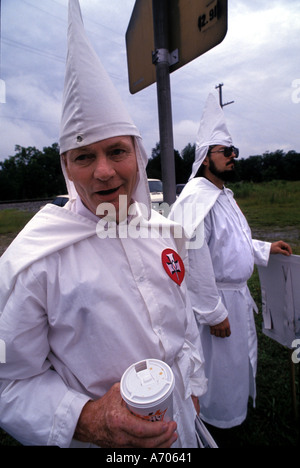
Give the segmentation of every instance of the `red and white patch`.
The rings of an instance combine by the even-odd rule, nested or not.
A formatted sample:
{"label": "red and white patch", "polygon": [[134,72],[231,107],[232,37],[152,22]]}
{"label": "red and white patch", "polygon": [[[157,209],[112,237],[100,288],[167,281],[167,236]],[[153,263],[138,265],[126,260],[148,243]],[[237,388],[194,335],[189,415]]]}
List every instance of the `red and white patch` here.
{"label": "red and white patch", "polygon": [[169,277],[180,286],[184,278],[185,270],[183,262],[181,258],[177,252],[171,249],[165,249],[162,253],[161,257],[163,266]]}

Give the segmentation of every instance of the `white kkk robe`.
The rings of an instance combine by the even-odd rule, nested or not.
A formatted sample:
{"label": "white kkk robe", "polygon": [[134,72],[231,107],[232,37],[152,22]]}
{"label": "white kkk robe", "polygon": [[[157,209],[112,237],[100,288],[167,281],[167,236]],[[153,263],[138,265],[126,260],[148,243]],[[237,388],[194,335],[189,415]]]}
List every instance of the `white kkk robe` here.
{"label": "white kkk robe", "polygon": [[185,187],[175,205],[171,217],[175,219],[174,211],[178,205],[189,207],[198,203],[197,214],[190,225],[185,228],[191,233],[204,221],[205,238],[209,248],[217,288],[223,303],[227,310],[231,329],[231,337],[222,338],[211,335],[209,326],[218,323],[208,314],[202,312],[208,310],[207,299],[203,293],[201,275],[201,257],[197,249],[189,249],[189,267],[188,286],[193,307],[198,324],[205,360],[205,372],[208,379],[208,391],[200,398],[201,416],[204,421],[221,428],[228,428],[241,424],[246,417],[249,394],[255,399],[255,381],[257,362],[257,340],[253,312],[257,309],[248,289],[247,281],[252,275],[254,264],[267,266],[271,243],[252,240],[251,231],[246,219],[239,208],[229,188],[219,189],[206,178],[193,178]]}
{"label": "white kkk robe", "polygon": [[35,216],[3,255],[0,262],[0,337],[6,344],[6,364],[0,364],[0,426],[25,445],[86,446],[71,439],[82,409],[87,400],[101,398],[121,376],[128,366],[143,359],[154,358],[167,362],[175,373],[174,418],[178,425],[178,440],[174,446],[191,447],[196,445],[194,430],[195,411],[190,394],[202,395],[206,390],[203,360],[199,353],[201,347],[193,313],[186,291],[185,281],[179,286],[166,273],[160,260],[163,249],[170,248],[181,254],[181,239],[176,244],[172,237],[150,236],[150,229],[162,222],[166,226],[170,226],[170,222],[154,212],[143,231],[149,236],[132,238],[116,233],[115,238],[100,238],[96,233],[98,219],[77,200],[76,210],[47,205]]}

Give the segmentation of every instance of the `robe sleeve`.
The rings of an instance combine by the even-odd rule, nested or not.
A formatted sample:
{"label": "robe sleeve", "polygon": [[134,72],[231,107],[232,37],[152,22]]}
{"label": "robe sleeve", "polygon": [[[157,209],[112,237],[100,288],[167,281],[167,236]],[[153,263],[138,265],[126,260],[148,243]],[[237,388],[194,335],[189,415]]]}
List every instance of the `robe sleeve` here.
{"label": "robe sleeve", "polygon": [[221,323],[228,315],[227,309],[225,307],[222,302],[216,285],[214,273],[208,246],[206,241],[204,240],[202,247],[198,249],[189,249],[189,258],[187,280],[188,289],[190,294],[190,298],[196,319],[199,324],[207,324],[212,326]]}
{"label": "robe sleeve", "polygon": [[258,240],[252,240],[253,249],[254,255],[254,262],[256,265],[263,266],[267,266],[269,260],[271,245],[271,243]]}
{"label": "robe sleeve", "polygon": [[48,324],[47,315],[44,308],[46,293],[28,268],[20,273],[14,288],[0,316],[0,338],[5,342],[6,350],[6,362],[0,365],[0,426],[12,436],[24,445],[55,445],[61,447],[69,447],[72,440],[75,428],[82,409],[89,397],[69,388],[51,366],[47,357],[50,350],[47,337],[48,333]]}
{"label": "robe sleeve", "polygon": [[182,378],[183,387],[183,391],[185,399],[189,398],[190,395],[201,396],[207,391],[207,379],[205,375],[204,362],[204,355],[196,322],[192,307],[188,295],[186,295],[186,311],[187,323],[184,343],[181,352],[176,357],[177,364]]}
{"label": "robe sleeve", "polygon": [[[181,375],[183,387],[183,392],[186,399],[190,397],[190,395],[201,396],[207,391],[207,381],[204,369],[204,356],[198,330],[196,321],[187,287],[187,280],[181,287],[184,287],[186,292],[185,297],[186,321],[187,319],[186,325],[185,338],[182,350],[176,357],[177,364]],[[187,270],[189,261],[188,259],[187,238],[174,239],[177,245],[177,250],[181,257]]]}

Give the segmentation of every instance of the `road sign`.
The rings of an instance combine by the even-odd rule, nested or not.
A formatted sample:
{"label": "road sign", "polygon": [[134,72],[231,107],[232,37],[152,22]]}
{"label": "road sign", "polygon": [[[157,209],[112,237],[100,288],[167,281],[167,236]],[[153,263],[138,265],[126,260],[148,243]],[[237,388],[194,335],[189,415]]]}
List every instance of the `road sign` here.
{"label": "road sign", "polygon": [[[169,53],[170,72],[173,72],[206,52],[220,43],[224,38],[227,32],[227,0],[169,0],[168,12],[169,28]],[[156,81],[156,72],[153,64],[154,42],[152,0],[136,0],[126,34],[126,42],[130,93],[134,94],[152,84]]]}

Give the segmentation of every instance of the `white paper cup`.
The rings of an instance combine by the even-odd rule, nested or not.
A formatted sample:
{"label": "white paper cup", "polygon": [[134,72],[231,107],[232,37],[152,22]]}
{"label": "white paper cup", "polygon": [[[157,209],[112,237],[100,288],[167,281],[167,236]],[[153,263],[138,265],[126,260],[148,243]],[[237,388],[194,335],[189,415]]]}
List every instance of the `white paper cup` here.
{"label": "white paper cup", "polygon": [[155,359],[147,359],[133,364],[125,371],[121,379],[120,386],[121,395],[131,412],[145,420],[152,421],[168,421],[173,420],[173,391],[175,382],[174,375],[171,369],[165,362]]}

